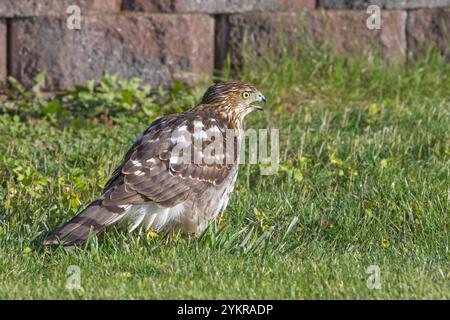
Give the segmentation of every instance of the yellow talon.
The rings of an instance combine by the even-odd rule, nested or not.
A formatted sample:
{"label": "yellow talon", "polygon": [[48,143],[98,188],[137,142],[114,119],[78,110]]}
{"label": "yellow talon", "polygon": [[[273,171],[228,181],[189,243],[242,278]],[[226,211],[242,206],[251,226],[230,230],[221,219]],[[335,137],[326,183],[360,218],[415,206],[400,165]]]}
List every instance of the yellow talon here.
{"label": "yellow talon", "polygon": [[147,240],[151,240],[156,238],[159,237],[159,234],[154,231],[150,229],[150,230],[145,233],[146,237]]}

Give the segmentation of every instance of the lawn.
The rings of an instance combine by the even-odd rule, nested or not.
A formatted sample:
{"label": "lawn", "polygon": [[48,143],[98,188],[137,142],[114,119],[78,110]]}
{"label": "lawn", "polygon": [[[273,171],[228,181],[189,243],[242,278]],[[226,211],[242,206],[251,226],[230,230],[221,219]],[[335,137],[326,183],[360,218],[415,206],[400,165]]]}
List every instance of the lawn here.
{"label": "lawn", "polygon": [[[75,250],[43,249],[40,244],[46,235],[96,197],[134,139],[159,115],[188,108],[199,100],[207,83],[189,89],[177,82],[171,89],[150,90],[135,80],[125,81],[109,76],[98,87],[91,82],[46,99],[40,89],[44,80],[42,75],[37,75],[35,87],[28,91],[12,80],[0,103],[0,298],[41,299],[61,298],[88,299],[175,299],[179,298],[270,299],[361,298],[365,299],[450,298],[449,271],[450,66],[434,53],[415,62],[386,64],[374,54],[355,57],[336,54],[329,50],[303,50],[298,57],[286,55],[249,59],[237,76],[256,84],[268,101],[265,111],[247,116],[246,128],[279,128],[280,146],[280,166],[276,175],[261,175],[261,165],[242,164],[235,190],[225,214],[198,239],[177,235],[171,244],[165,246],[163,237],[153,233],[128,233],[112,228]],[[373,275],[366,271],[371,265],[379,268],[380,287],[369,289]],[[222,77],[229,77],[229,69]]]}

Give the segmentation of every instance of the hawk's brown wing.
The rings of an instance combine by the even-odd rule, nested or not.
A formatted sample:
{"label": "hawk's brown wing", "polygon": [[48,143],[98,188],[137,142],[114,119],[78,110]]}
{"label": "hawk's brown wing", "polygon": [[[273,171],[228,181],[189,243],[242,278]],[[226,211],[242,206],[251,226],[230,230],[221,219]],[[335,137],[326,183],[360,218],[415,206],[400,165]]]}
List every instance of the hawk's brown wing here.
{"label": "hawk's brown wing", "polygon": [[[237,142],[235,137],[227,136],[226,129],[226,122],[220,119],[211,118],[205,113],[186,113],[161,118],[153,123],[136,142],[128,152],[123,163],[117,170],[106,186],[103,197],[103,206],[109,206],[130,204],[151,201],[165,207],[172,207],[190,198],[200,194],[208,187],[221,184],[229,174],[237,158],[236,149]],[[206,148],[219,136],[223,139],[217,143],[224,147],[218,152],[205,152]],[[227,144],[227,140],[233,140],[233,144]],[[190,158],[190,161],[182,161],[183,155],[185,160]],[[226,161],[227,157],[233,161]]]}

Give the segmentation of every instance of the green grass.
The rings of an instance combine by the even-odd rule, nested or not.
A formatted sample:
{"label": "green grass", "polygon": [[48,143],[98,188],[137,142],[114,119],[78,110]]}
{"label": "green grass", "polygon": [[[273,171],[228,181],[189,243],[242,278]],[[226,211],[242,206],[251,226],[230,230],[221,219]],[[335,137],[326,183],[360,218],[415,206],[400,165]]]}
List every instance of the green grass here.
{"label": "green grass", "polygon": [[[197,240],[178,235],[172,245],[166,246],[160,237],[149,239],[137,232],[130,235],[114,228],[91,240],[85,247],[67,251],[62,249],[44,250],[39,246],[45,235],[79,210],[96,196],[132,142],[158,114],[185,108],[198,99],[205,87],[201,85],[193,90],[180,87],[168,92],[160,90],[159,98],[145,98],[138,89],[127,87],[115,97],[116,88],[101,95],[91,88],[66,93],[50,104],[41,98],[23,93],[20,104],[2,102],[0,121],[0,298],[232,298],[236,299],[387,298],[450,298],[448,237],[449,231],[450,99],[450,66],[436,55],[403,65],[387,65],[375,56],[353,58],[322,51],[306,50],[300,53],[300,59],[290,56],[250,59],[240,74],[242,79],[254,82],[268,99],[267,111],[248,116],[247,128],[278,128],[280,132],[280,169],[276,176],[261,176],[258,165],[243,165],[229,206],[224,217],[214,224]],[[80,267],[83,292],[65,289],[71,264]],[[366,269],[371,265],[379,265],[381,273],[381,290],[368,290]],[[115,100],[112,121],[98,121],[98,115],[108,111],[108,103]],[[140,102],[149,99],[154,104],[143,110],[130,102],[135,95]],[[76,116],[64,111],[68,103]]]}

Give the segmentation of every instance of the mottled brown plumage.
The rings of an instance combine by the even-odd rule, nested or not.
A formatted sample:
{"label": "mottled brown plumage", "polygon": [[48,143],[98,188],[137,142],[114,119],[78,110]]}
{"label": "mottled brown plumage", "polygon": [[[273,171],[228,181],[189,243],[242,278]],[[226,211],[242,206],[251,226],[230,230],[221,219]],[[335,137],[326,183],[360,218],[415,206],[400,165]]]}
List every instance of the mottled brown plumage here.
{"label": "mottled brown plumage", "polygon": [[240,81],[230,81],[215,84],[208,89],[197,107],[182,113],[165,116],[153,122],[136,141],[127,153],[123,162],[115,171],[105,187],[102,195],[77,216],[48,237],[44,243],[48,245],[62,242],[66,247],[84,243],[90,233],[96,234],[104,228],[120,220],[130,221],[130,231],[142,224],[144,229],[169,230],[181,229],[190,233],[201,233],[209,222],[225,209],[236,179],[240,149],[243,133],[243,117],[254,109],[261,109],[251,103],[266,101],[254,86]]}

